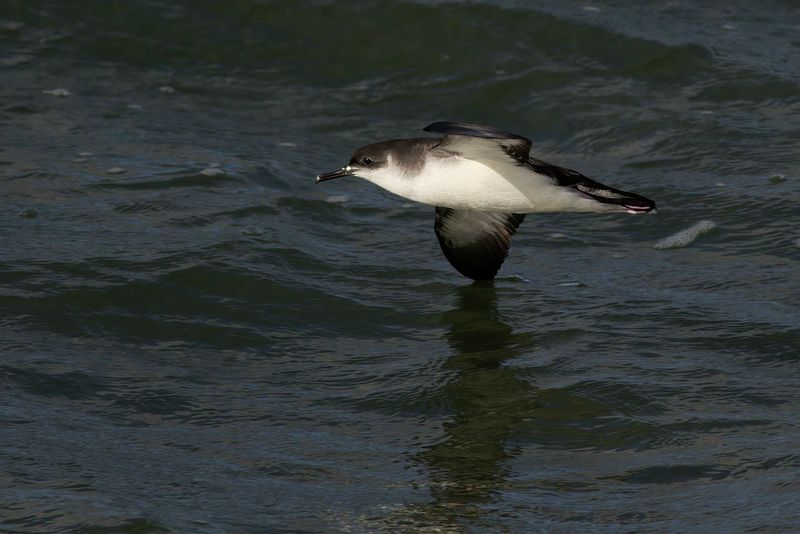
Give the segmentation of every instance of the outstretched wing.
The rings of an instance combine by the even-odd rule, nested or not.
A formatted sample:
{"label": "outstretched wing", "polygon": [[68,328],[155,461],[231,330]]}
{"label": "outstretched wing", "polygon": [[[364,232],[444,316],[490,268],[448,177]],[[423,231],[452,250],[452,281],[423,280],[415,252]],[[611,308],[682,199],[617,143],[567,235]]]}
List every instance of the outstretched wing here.
{"label": "outstretched wing", "polygon": [[432,123],[423,129],[428,132],[444,134],[445,136],[439,146],[442,149],[457,153],[468,159],[488,160],[504,153],[521,163],[525,163],[528,159],[532,141],[519,135],[479,124],[440,121]]}
{"label": "outstretched wing", "polygon": [[475,280],[492,280],[507,256],[511,238],[524,218],[524,214],[485,212],[436,207],[435,232],[444,255],[457,271],[466,276]]}

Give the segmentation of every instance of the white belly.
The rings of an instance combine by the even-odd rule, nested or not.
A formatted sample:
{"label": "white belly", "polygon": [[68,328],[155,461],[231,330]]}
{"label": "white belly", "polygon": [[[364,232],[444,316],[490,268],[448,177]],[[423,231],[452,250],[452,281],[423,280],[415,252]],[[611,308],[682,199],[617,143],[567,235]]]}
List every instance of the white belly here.
{"label": "white belly", "polygon": [[[551,178],[535,173],[527,167],[516,165],[509,159],[509,164],[501,164],[491,167],[477,161],[454,156],[429,162],[419,175],[404,180],[394,192],[411,199],[429,205],[470,210],[521,213],[568,211],[605,211],[605,206],[583,196],[575,190],[555,185]],[[379,184],[391,190],[395,188],[385,186],[396,184]]]}

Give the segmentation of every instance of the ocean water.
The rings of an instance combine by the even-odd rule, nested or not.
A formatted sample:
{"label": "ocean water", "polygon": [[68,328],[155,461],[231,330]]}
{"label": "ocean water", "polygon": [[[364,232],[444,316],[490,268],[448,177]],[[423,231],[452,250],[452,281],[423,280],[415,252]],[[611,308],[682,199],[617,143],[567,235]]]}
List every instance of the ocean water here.
{"label": "ocean water", "polygon": [[[794,2],[306,1],[82,1],[0,0],[0,530],[11,532],[479,532],[788,531],[800,526],[800,25],[800,8]],[[436,119],[482,122],[531,137],[535,156],[657,200],[660,214],[650,216],[565,214],[529,215],[515,237],[509,258],[493,284],[472,284],[447,265],[433,236],[433,208],[408,203],[356,178],[314,185],[314,175],[343,166],[355,148],[373,141],[422,135],[421,128]]]}

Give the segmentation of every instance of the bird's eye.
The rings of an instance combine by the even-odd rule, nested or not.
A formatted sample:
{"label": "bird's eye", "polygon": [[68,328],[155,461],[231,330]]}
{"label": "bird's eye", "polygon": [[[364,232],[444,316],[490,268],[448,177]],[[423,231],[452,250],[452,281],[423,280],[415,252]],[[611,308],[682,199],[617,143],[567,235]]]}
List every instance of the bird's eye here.
{"label": "bird's eye", "polygon": [[362,164],[367,165],[371,165],[373,162],[374,161],[367,157],[363,157],[362,160]]}

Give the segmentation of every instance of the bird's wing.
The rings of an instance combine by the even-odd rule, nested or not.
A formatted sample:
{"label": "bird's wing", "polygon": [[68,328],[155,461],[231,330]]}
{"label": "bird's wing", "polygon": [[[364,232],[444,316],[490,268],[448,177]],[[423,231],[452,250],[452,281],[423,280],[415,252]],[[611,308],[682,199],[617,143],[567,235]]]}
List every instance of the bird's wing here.
{"label": "bird's wing", "polygon": [[635,193],[628,192],[607,186],[589,178],[574,170],[558,166],[530,157],[527,161],[527,165],[538,174],[552,178],[557,185],[573,189],[601,203],[621,206],[632,213],[645,213],[655,209],[655,203],[651,200]]}
{"label": "bird's wing", "polygon": [[508,132],[478,124],[442,121],[433,123],[425,127],[424,131],[446,135],[437,147],[443,150],[456,153],[467,159],[473,159],[481,161],[487,161],[508,156],[521,163],[525,163],[528,159],[532,141],[524,137]]}
{"label": "bird's wing", "polygon": [[511,238],[524,218],[524,214],[485,212],[436,207],[436,215],[434,228],[440,245],[445,256],[455,269],[465,276],[477,280],[492,280],[507,256]]}

